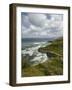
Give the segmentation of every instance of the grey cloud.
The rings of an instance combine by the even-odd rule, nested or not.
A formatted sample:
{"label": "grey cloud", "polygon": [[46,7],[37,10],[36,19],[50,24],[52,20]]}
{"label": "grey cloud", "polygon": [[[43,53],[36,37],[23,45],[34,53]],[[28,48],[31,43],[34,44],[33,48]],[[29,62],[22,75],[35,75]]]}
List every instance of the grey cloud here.
{"label": "grey cloud", "polygon": [[29,14],[28,17],[29,15],[29,19],[32,24],[36,26],[42,27],[44,24],[47,18],[45,14]]}
{"label": "grey cloud", "polygon": [[[63,32],[63,16],[61,15],[56,15],[52,14],[54,15],[50,14],[50,16],[48,15],[47,17],[47,14],[29,14],[31,13],[27,14],[27,16],[24,16],[23,19],[24,21],[22,23],[22,35],[23,39],[25,37],[56,37],[60,36],[58,37],[62,36]],[[28,23],[28,27],[27,25]]]}
{"label": "grey cloud", "polygon": [[29,17],[25,15],[22,15],[21,21],[22,25],[23,26],[29,28],[30,24]]}

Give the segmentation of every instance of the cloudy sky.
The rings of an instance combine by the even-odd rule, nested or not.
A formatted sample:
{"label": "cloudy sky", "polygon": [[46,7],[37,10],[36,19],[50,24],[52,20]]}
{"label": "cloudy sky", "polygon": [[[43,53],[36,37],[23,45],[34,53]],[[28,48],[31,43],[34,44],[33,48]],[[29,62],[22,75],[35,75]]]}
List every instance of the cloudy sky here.
{"label": "cloudy sky", "polygon": [[52,14],[48,13],[50,14],[46,13],[48,14],[40,13],[28,13],[22,12],[21,15],[21,32],[22,36],[21,34],[22,38],[33,38],[31,37],[36,38],[54,38],[62,36],[63,32],[63,15],[61,14]]}

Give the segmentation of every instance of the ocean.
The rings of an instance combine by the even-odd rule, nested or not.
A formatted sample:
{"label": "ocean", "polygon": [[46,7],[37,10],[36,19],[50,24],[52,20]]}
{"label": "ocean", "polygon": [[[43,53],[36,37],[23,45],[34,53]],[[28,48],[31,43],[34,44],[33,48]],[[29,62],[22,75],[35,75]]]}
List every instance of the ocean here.
{"label": "ocean", "polygon": [[37,65],[37,64],[45,62],[47,59],[48,61],[48,55],[47,57],[46,53],[42,53],[38,52],[38,50],[40,47],[44,47],[49,44],[51,43],[48,41],[52,41],[51,37],[50,39],[46,38],[25,38],[21,40],[21,51],[22,57],[26,59],[26,56],[29,61],[30,63],[31,61],[32,65]]}

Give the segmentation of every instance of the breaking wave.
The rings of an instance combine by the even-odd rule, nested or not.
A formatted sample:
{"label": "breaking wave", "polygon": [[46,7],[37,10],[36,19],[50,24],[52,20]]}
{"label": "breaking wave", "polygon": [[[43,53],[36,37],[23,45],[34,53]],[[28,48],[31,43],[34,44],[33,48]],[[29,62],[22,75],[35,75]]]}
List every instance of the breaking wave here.
{"label": "breaking wave", "polygon": [[22,53],[23,57],[29,55],[27,56],[32,57],[30,60],[31,63],[32,61],[33,65],[34,65],[45,62],[47,59],[48,61],[48,58],[46,54],[44,53],[37,52],[39,51],[37,50],[41,47],[43,47],[47,45],[49,43],[43,42],[38,43],[40,42],[34,42],[36,43],[32,43],[34,44],[30,47],[28,47],[22,50]]}

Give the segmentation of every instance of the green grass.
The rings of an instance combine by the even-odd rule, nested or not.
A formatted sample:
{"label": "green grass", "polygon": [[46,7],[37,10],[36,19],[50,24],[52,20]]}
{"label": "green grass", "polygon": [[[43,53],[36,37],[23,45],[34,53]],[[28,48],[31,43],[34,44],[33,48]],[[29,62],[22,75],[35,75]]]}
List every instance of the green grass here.
{"label": "green grass", "polygon": [[49,76],[54,75],[62,75],[63,73],[63,59],[62,61],[63,57],[63,39],[61,38],[56,40],[55,40],[51,42],[51,44],[44,47],[39,48],[39,50],[37,51],[44,53],[46,52],[47,54],[47,50],[49,52],[53,52],[58,54],[62,56],[55,55],[57,56],[50,58],[46,61],[46,62],[38,64],[39,65],[31,66],[26,60],[22,60],[25,62],[22,62],[22,77],[26,77],[37,76],[47,76],[51,75]]}
{"label": "green grass", "polygon": [[51,42],[53,43],[44,47],[39,48],[39,52],[46,52],[46,51],[50,52],[51,51],[57,53],[61,55],[63,55],[63,40],[62,39],[58,39],[54,41]]}

